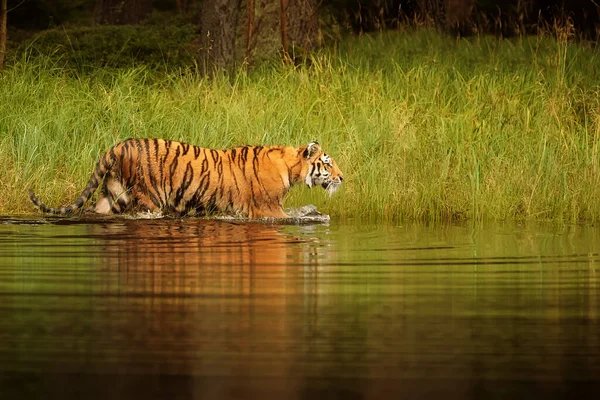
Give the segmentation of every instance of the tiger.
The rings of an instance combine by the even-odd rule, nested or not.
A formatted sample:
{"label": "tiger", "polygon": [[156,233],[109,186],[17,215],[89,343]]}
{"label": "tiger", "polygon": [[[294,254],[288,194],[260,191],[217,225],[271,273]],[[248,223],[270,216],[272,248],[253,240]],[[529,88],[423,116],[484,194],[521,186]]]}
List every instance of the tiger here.
{"label": "tiger", "polygon": [[[256,146],[248,145],[222,150],[204,148],[181,142],[156,138],[152,139],[128,139],[113,146],[99,159],[85,189],[75,201],[69,205],[55,208],[44,205],[30,189],[29,196],[35,208],[44,213],[65,216],[71,215],[78,211],[100,214],[120,214],[131,211],[152,212],[164,212],[169,214],[206,216],[212,214],[226,214],[251,219],[274,218],[290,218],[283,208],[283,199],[294,184],[304,184],[310,188],[320,186],[331,195],[337,191],[343,180],[343,174],[332,157],[325,153],[318,142],[314,141],[305,146]],[[95,205],[86,209],[82,208],[102,183],[101,194]]]}

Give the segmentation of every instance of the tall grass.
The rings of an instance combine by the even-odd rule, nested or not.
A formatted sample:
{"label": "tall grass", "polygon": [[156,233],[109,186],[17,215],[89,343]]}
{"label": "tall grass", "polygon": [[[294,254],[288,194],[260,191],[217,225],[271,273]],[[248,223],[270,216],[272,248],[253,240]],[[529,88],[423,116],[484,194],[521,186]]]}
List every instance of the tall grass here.
{"label": "tall grass", "polygon": [[569,41],[568,36],[543,35],[510,40],[484,37],[456,40],[425,29],[351,38],[313,57],[309,66],[267,65],[229,77],[203,78],[194,73],[158,74],[142,67],[80,74],[63,70],[40,58],[17,62],[0,76],[0,214],[32,213],[26,192],[33,187],[45,202],[55,205],[71,201],[83,188],[98,156],[112,144],[129,137],[163,137],[221,149],[240,144],[275,144],[300,145],[316,139],[335,157],[345,174],[344,187],[330,199],[323,190],[293,189],[286,205],[292,207],[312,202],[325,212],[340,218],[367,218],[380,220],[541,219],[594,222],[600,220],[600,55],[598,49]]}

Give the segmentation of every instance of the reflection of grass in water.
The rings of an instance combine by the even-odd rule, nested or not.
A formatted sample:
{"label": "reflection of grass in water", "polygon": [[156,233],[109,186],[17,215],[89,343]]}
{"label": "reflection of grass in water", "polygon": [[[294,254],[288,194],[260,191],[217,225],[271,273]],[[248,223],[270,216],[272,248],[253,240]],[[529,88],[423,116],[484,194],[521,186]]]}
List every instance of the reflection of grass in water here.
{"label": "reflection of grass in water", "polygon": [[[0,279],[0,291],[7,293],[21,293],[54,294],[58,292],[66,294],[89,293],[93,288],[93,277],[91,273],[95,265],[93,255],[88,247],[91,243],[90,239],[79,237],[83,232],[81,227],[64,227],[58,228],[54,226],[3,225],[1,230],[0,235],[8,240],[3,241],[0,257],[2,261],[2,272],[8,275],[8,279]],[[58,233],[65,237],[53,237]],[[28,299],[25,297],[16,297],[20,299]]]}
{"label": "reflection of grass in water", "polygon": [[499,219],[528,218],[593,221],[600,219],[600,205],[596,195],[600,180],[599,158],[600,132],[600,81],[598,51],[581,44],[569,43],[563,35],[503,40],[488,37],[454,40],[426,30],[351,38],[313,58],[310,68],[264,66],[230,80],[220,77],[208,81],[192,74],[160,75],[143,68],[115,71],[102,70],[83,76],[74,76],[39,59],[19,62],[0,76],[0,164],[0,179],[4,193],[0,198],[0,213],[22,213],[32,211],[25,190],[32,186],[48,204],[63,204],[81,191],[99,154],[115,142],[130,137],[163,137],[219,148],[240,144],[304,144],[316,138],[336,159],[347,177],[342,189],[330,199],[323,191],[293,190],[287,207],[310,203],[336,218],[367,217],[383,220],[486,218]]}
{"label": "reflection of grass in water", "polygon": [[[599,231],[594,227],[564,228],[536,225],[503,226],[491,224],[486,229],[452,226],[436,227],[419,225],[399,227],[332,225],[327,235],[334,244],[331,257],[335,257],[335,265],[320,268],[318,279],[318,292],[327,295],[335,294],[335,301],[352,304],[364,312],[391,312],[388,303],[402,304],[395,310],[401,314],[469,317],[473,316],[555,318],[559,312],[564,317],[572,317],[574,313],[594,311],[599,297],[596,290],[598,257],[597,247]],[[578,307],[566,306],[559,310],[558,304],[570,304]]]}

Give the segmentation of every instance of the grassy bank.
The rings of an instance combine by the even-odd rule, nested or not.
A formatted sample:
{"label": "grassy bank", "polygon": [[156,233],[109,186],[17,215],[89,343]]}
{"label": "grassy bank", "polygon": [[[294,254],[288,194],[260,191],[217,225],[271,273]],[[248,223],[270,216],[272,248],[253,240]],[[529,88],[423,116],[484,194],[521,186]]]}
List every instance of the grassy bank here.
{"label": "grassy bank", "polygon": [[294,189],[286,205],[295,206],[310,202],[331,215],[343,218],[373,218],[382,220],[519,219],[549,219],[571,221],[596,221],[600,219],[600,50],[551,36],[504,40],[488,37],[456,40],[425,30],[352,38],[314,57],[310,67],[264,66],[230,79],[204,79],[194,74],[158,74],[143,68],[76,74],[65,71],[39,59],[20,61],[0,74],[0,214],[20,214],[33,212],[25,192],[32,187],[47,204],[63,204],[74,198],[84,186],[98,156],[113,143],[129,137],[163,137],[219,148],[242,144],[304,144],[316,138],[337,160],[346,176],[343,188],[331,200],[323,190]]}

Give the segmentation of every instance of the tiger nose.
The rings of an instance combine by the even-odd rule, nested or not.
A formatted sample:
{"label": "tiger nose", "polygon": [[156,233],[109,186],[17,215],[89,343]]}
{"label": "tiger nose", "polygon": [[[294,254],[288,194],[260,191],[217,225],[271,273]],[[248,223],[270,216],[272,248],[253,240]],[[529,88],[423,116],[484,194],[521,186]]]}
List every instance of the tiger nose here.
{"label": "tiger nose", "polygon": [[343,176],[339,176],[338,178],[341,183],[344,179]]}

